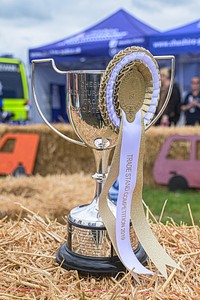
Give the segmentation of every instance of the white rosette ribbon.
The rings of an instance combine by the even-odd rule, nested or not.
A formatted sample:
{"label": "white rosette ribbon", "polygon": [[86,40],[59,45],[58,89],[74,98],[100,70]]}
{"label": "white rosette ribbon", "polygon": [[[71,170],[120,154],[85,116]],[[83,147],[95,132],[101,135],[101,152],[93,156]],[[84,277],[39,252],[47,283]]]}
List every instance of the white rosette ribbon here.
{"label": "white rosette ribbon", "polygon": [[[157,66],[147,51],[134,51],[126,55],[114,66],[107,82],[106,89],[106,107],[109,118],[112,123],[120,132],[118,141],[108,177],[100,197],[99,207],[101,216],[106,227],[116,252],[124,265],[129,270],[139,274],[154,274],[140,263],[133,250],[130,237],[130,220],[131,218],[133,228],[139,241],[150,258],[162,274],[167,278],[166,265],[170,265],[174,267],[179,268],[177,264],[171,259],[160,245],[151,230],[146,220],[144,210],[142,204],[142,196],[138,199],[142,191],[143,156],[144,148],[144,129],[150,122],[154,116],[159,98],[160,86],[159,72]],[[116,80],[121,70],[128,64],[135,61],[140,61],[148,68],[151,73],[153,82],[153,88],[152,97],[147,112],[144,113],[141,109],[136,112],[133,122],[128,121],[126,115],[122,108],[122,119],[118,116],[115,110],[113,98],[113,94]],[[105,198],[110,186],[119,174],[119,190],[116,211],[116,219],[111,213],[107,204],[105,206]],[[138,195],[135,197],[135,192]],[[139,216],[136,216],[136,211]],[[136,191],[140,189],[140,192]]]}

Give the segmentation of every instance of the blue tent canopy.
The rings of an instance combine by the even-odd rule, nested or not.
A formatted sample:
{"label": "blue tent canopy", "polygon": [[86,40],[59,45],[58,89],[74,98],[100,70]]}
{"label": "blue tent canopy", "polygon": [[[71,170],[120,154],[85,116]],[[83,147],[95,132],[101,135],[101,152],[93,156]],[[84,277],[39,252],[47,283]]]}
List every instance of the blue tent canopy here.
{"label": "blue tent canopy", "polygon": [[[158,31],[141,22],[125,11],[121,9],[106,19],[86,30],[59,41],[53,43],[29,50],[29,60],[44,58],[54,58],[56,65],[59,69],[67,70],[96,69],[104,70],[112,57],[121,50],[129,46],[135,45],[147,47],[148,43],[148,39],[150,35],[158,33]],[[65,101],[65,97],[63,92],[65,84],[65,77],[58,74],[52,69],[51,64],[38,64],[35,70],[36,89],[39,96],[40,94],[40,105],[41,109],[49,121],[57,121],[59,115],[60,116],[65,119],[65,115],[62,114],[63,110],[63,104]],[[33,122],[41,122],[41,119],[38,114],[34,105],[33,104],[31,112]]]}
{"label": "blue tent canopy", "polygon": [[91,28],[54,43],[29,50],[29,60],[43,58],[54,58],[57,62],[74,61],[84,61],[94,59],[94,58],[110,60],[118,51],[132,45],[147,47],[148,38],[150,35],[157,34],[158,31],[140,21],[122,9],[121,9]]}
{"label": "blue tent canopy", "polygon": [[153,54],[157,55],[172,54],[176,55],[181,54],[200,53],[200,19],[197,21],[181,27],[161,33],[150,38],[150,44],[149,49]]}

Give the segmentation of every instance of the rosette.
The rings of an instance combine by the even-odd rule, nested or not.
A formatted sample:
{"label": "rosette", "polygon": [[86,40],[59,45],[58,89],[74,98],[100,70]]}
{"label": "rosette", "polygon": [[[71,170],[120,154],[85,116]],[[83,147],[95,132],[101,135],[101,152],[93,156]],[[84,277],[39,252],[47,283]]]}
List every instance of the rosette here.
{"label": "rosette", "polygon": [[[140,109],[142,109],[145,127],[149,124],[155,113],[158,102],[160,89],[160,79],[157,62],[156,61],[149,51],[143,48],[135,47],[130,47],[118,53],[109,64],[102,79],[100,89],[100,109],[105,123],[113,129],[117,131],[119,130],[121,119],[121,107],[125,112],[135,114]],[[129,96],[127,95],[125,89],[128,89]],[[124,95],[126,95],[126,100],[124,101]]]}

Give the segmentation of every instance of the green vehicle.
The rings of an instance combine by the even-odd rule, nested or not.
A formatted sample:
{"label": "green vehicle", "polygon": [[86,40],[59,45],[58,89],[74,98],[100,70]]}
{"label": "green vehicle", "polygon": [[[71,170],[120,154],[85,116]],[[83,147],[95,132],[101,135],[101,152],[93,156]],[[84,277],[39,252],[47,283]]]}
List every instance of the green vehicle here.
{"label": "green vehicle", "polygon": [[11,58],[6,58],[0,57],[0,108],[2,112],[9,112],[13,113],[12,121],[28,121],[29,105],[28,84],[24,64],[20,60]]}

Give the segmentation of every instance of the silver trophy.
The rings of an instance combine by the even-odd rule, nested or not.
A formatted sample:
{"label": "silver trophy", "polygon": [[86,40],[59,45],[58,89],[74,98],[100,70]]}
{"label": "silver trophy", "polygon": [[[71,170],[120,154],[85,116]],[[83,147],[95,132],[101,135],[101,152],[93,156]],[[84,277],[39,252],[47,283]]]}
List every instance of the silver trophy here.
{"label": "silver trophy", "polygon": [[[60,71],[56,66],[53,59],[42,59],[38,60],[32,60],[32,87],[33,97],[38,111],[43,120],[53,131],[66,140],[82,146],[86,146],[92,148],[95,157],[96,165],[96,173],[92,176],[96,181],[96,191],[93,201],[89,204],[76,207],[71,210],[67,218],[67,232],[66,241],[56,253],[57,262],[64,268],[69,270],[74,269],[84,273],[90,273],[99,275],[104,274],[115,274],[126,269],[125,268],[116,254],[113,247],[99,213],[98,204],[99,197],[108,171],[108,162],[111,149],[115,147],[117,140],[117,134],[105,125],[99,107],[99,89],[103,71]],[[50,124],[43,114],[38,103],[35,90],[35,64],[39,63],[51,63],[54,70],[59,74],[64,74],[66,77],[66,100],[67,112],[70,123],[80,141],[69,138],[60,132]],[[143,264],[147,262],[147,256],[143,248],[138,242],[134,232],[132,232],[132,245],[135,253],[139,261]],[[171,86],[170,88],[164,106],[159,114],[148,127],[152,124],[159,118],[167,104],[171,93]],[[110,200],[108,195],[107,201],[112,212],[115,216],[116,207],[114,203]],[[172,79],[174,74],[172,67]]]}

